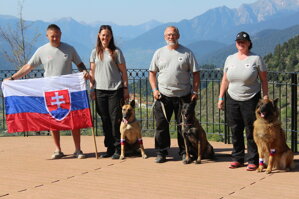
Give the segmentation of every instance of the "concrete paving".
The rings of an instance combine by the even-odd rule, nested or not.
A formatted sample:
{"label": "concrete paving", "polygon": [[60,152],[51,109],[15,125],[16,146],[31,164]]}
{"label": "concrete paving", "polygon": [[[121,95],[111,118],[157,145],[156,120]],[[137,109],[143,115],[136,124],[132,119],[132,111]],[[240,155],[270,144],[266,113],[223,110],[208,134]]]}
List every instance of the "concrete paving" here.
{"label": "concrete paving", "polygon": [[[123,160],[101,159],[96,159],[93,138],[89,136],[82,136],[82,149],[87,155],[87,159],[75,159],[70,155],[75,151],[71,135],[61,137],[62,149],[66,156],[59,160],[49,160],[54,148],[54,144],[51,136],[32,136],[30,137],[0,137],[0,198],[7,199],[15,198],[26,199],[96,199],[101,198],[108,199],[129,198],[127,199],[185,198],[221,199],[232,198],[245,199],[249,198],[278,199],[299,199],[299,155],[295,154],[295,161],[298,166],[291,172],[275,171],[270,174],[246,171],[245,167],[234,169],[228,169],[232,145],[216,142],[210,142],[214,147],[216,154],[216,160],[203,160],[201,164],[184,165],[177,154],[178,150],[176,140],[172,140],[172,146],[166,163],[160,164],[155,163],[154,138],[144,138],[144,143],[149,159],[144,159],[137,157],[129,157]],[[98,152],[102,153],[106,150],[103,146],[103,137],[97,137]]]}

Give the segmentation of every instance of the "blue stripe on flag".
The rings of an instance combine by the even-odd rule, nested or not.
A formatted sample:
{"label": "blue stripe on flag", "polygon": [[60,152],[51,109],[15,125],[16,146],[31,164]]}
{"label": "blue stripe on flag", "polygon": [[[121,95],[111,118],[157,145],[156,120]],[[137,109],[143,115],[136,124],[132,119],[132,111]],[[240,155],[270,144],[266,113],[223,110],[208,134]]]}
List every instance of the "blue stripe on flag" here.
{"label": "blue stripe on flag", "polygon": [[[24,96],[8,96],[10,97],[5,97],[5,100],[6,114],[25,113],[25,112],[38,113],[47,114],[48,112],[45,106],[45,104],[44,97]],[[72,102],[71,103],[71,111],[79,110],[84,109],[89,107],[88,99],[86,90],[83,91],[75,92],[70,93]]]}

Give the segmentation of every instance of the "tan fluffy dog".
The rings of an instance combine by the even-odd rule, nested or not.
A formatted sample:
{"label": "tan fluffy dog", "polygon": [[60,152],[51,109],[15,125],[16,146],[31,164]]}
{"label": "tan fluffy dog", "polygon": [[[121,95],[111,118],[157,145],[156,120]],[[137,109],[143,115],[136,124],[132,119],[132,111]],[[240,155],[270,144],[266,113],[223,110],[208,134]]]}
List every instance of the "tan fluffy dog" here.
{"label": "tan fluffy dog", "polygon": [[125,148],[130,148],[134,150],[140,148],[141,154],[144,159],[148,157],[145,153],[143,144],[142,140],[141,129],[140,123],[136,120],[135,115],[135,102],[134,100],[129,104],[127,104],[122,107],[122,113],[123,119],[120,126],[121,140],[121,152],[120,159],[124,159],[125,157]]}
{"label": "tan fluffy dog", "polygon": [[254,139],[257,145],[260,161],[258,169],[258,172],[262,172],[264,168],[264,162],[267,166],[266,173],[271,173],[273,168],[279,169],[283,169],[288,171],[294,167],[293,156],[292,152],[286,143],[286,136],[281,126],[281,122],[279,120],[279,113],[277,105],[278,99],[273,100],[266,100],[264,99],[259,101],[256,110],[256,120],[254,123]]}

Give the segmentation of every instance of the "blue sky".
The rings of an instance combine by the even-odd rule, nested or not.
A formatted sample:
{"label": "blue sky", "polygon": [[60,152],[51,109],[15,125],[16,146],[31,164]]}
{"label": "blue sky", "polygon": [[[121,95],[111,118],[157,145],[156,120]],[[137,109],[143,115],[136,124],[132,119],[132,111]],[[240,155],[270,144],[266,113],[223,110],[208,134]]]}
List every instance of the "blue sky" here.
{"label": "blue sky", "polygon": [[[137,25],[152,20],[156,20],[164,23],[167,22],[177,22],[184,19],[190,19],[203,13],[209,9],[225,5],[230,8],[236,8],[244,3],[248,4],[258,1],[256,0],[46,0],[24,0],[23,11],[24,20],[40,20],[49,21],[65,17],[71,17],[78,21],[87,23],[98,22],[112,22],[121,25]],[[19,0],[0,0],[0,14],[16,16],[18,15]]]}

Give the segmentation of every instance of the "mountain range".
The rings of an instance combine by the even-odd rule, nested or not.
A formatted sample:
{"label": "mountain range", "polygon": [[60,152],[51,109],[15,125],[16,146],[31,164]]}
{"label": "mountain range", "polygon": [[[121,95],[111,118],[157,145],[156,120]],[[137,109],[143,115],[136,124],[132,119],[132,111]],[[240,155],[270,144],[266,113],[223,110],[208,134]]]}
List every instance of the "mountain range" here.
{"label": "mountain range", "polygon": [[[253,40],[254,46],[253,50],[262,55],[266,55],[274,50],[275,45],[286,41],[299,33],[298,28],[299,20],[299,0],[258,0],[251,4],[243,4],[239,8],[231,9],[225,6],[211,9],[204,13],[189,20],[185,19],[174,23],[163,23],[156,21],[152,21],[136,26],[121,26],[116,24],[110,23],[113,29],[116,43],[122,50],[125,56],[127,63],[127,68],[148,68],[153,54],[156,49],[165,45],[163,34],[165,27],[173,24],[179,28],[181,36],[179,42],[192,50],[200,64],[214,64],[221,67],[227,55],[235,51],[234,42],[234,37],[238,32],[243,31],[249,32]],[[64,18],[49,23],[57,23],[61,28],[63,33],[62,40],[74,46],[78,51],[84,62],[88,65],[90,51],[94,48],[99,27],[103,22],[91,24],[81,23],[70,18]],[[37,32],[42,35],[35,44],[37,47],[47,42],[44,32],[49,22],[37,21],[26,21],[30,26],[25,36],[30,40]],[[14,17],[0,15],[0,26],[5,28],[14,27],[18,20]],[[13,68],[0,57],[0,64],[1,69]],[[7,48],[4,43],[0,38],[0,48]]]}

